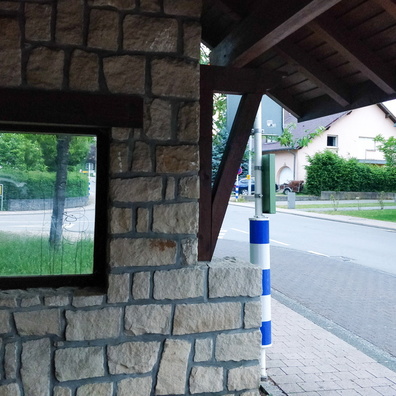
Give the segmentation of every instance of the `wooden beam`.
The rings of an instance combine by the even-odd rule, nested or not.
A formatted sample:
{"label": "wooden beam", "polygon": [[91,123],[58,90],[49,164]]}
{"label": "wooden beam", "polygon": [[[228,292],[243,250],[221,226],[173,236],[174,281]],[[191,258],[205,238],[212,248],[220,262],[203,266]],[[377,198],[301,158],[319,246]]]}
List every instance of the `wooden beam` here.
{"label": "wooden beam", "polygon": [[90,126],[119,127],[130,127],[141,128],[143,124],[143,99],[137,96],[127,95],[99,94],[53,91],[1,88],[0,93],[0,121],[56,124]]}
{"label": "wooden beam", "polygon": [[214,91],[229,94],[252,93],[264,93],[269,89],[273,88],[279,85],[285,76],[284,74],[275,72],[268,72],[261,69],[239,68],[226,67],[207,65],[200,65],[201,79],[205,80],[205,85],[210,85]]}
{"label": "wooden beam", "polygon": [[300,72],[313,82],[333,99],[342,106],[347,106],[350,102],[348,90],[325,69],[313,57],[301,50],[298,46],[286,41],[283,41],[276,46],[276,50],[280,53],[282,57],[288,59],[290,63],[295,63]]}
{"label": "wooden beam", "polygon": [[375,0],[383,9],[395,19],[396,19],[396,2],[393,0]]}
{"label": "wooden beam", "polygon": [[210,57],[212,65],[226,66],[243,67],[297,30],[323,13],[342,0],[304,0],[296,2],[295,0],[283,0],[273,7],[268,7],[261,5],[238,25],[220,44],[213,49]]}
{"label": "wooden beam", "polygon": [[387,67],[381,59],[372,51],[352,32],[346,30],[336,19],[327,17],[321,17],[309,24],[309,27],[322,37],[327,43],[335,49],[387,94],[391,94],[395,92],[396,86],[396,79],[394,74],[391,69]]}
{"label": "wooden beam", "polygon": [[242,160],[258,109],[262,98],[262,94],[244,94],[241,99],[230,133],[229,137],[213,188],[212,201],[212,240],[211,242],[212,248],[210,257],[212,257],[221,227],[226,211],[239,166]]}

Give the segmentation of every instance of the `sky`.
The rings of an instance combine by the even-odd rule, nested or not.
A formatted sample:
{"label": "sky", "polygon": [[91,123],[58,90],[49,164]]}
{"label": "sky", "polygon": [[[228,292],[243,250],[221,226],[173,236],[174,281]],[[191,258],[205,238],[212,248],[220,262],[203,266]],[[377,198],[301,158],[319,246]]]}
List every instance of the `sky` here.
{"label": "sky", "polygon": [[392,101],[383,102],[383,103],[396,117],[396,100],[390,100]]}

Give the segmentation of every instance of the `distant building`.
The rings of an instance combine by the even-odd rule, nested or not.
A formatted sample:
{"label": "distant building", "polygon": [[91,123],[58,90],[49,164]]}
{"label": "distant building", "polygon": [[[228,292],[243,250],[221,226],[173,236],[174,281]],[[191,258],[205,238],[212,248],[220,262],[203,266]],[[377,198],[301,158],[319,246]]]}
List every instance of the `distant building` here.
{"label": "distant building", "polygon": [[263,147],[263,154],[275,153],[276,183],[281,184],[291,180],[305,180],[306,176],[305,166],[309,164],[306,156],[312,156],[316,153],[331,150],[335,152],[340,156],[346,158],[356,158],[361,162],[381,165],[385,164],[384,156],[374,141],[375,136],[380,134],[386,138],[396,135],[396,116],[383,104],[379,104],[345,112],[305,122],[298,123],[292,115],[284,110],[283,127],[291,123],[296,123],[296,128],[291,130],[296,140],[314,131],[319,127],[325,127],[324,132],[312,140],[307,147],[284,147],[276,142],[264,142]]}

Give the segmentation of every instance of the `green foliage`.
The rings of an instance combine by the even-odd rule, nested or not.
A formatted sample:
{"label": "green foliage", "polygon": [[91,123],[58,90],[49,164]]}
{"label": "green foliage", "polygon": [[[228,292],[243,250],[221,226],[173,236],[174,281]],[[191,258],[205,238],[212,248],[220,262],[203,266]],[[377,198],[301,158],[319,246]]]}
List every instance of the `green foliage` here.
{"label": "green foliage", "polygon": [[381,144],[377,148],[382,152],[383,152],[386,162],[387,166],[392,167],[396,167],[396,137],[391,137],[387,139],[386,139],[381,135],[377,135],[374,140],[376,142]]}
{"label": "green foliage", "polygon": [[[48,173],[50,172],[31,171],[25,172],[1,169],[0,174],[0,183],[4,185],[4,196],[5,200],[10,199],[39,199],[52,198],[54,195],[54,189],[56,174],[55,172]],[[66,191],[67,197],[83,197],[88,195],[89,180],[87,174],[76,172],[68,172],[67,189]]]}
{"label": "green foliage", "polygon": [[280,136],[275,137],[275,141],[279,142],[281,146],[288,147],[292,149],[297,149],[302,147],[306,147],[314,138],[320,135],[324,132],[325,128],[321,127],[316,128],[313,132],[308,133],[304,136],[300,138],[295,138],[293,134],[293,130],[297,127],[295,123],[288,123],[284,128]]}
{"label": "green foliage", "polygon": [[306,188],[309,194],[319,195],[321,191],[396,191],[396,167],[381,167],[360,163],[355,158],[347,159],[340,157],[335,153],[331,151],[324,151],[308,157],[309,166],[306,166],[307,174]]}

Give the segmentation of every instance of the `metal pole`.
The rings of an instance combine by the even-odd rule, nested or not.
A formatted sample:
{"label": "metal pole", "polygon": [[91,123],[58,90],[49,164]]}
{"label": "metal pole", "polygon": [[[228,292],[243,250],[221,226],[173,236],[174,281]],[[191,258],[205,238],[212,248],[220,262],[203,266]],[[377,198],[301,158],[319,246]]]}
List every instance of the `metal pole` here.
{"label": "metal pole", "polygon": [[261,106],[260,104],[254,125],[254,137],[255,157],[254,161],[255,179],[255,214],[254,218],[250,218],[250,263],[259,265],[262,270],[262,290],[261,301],[262,315],[261,313],[262,324],[260,329],[262,336],[261,361],[261,378],[267,378],[266,367],[266,355],[265,348],[271,346],[272,342],[271,327],[271,301],[270,268],[269,219],[262,214],[262,125]]}
{"label": "metal pole", "polygon": [[252,173],[252,137],[250,134],[249,139],[249,148],[248,167],[248,173],[250,178],[248,181],[248,195],[250,196],[252,191],[250,190],[252,190],[251,185],[252,187],[252,177],[251,179]]}

